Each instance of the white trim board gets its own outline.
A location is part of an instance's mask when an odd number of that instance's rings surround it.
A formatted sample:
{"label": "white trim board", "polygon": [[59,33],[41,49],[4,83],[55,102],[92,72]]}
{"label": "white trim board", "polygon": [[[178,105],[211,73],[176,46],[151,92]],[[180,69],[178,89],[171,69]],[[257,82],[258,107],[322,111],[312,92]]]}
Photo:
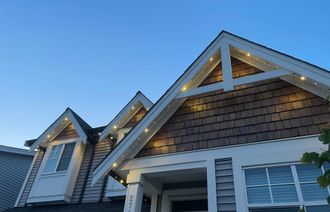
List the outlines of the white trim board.
{"label": "white trim board", "polygon": [[[120,165],[126,158],[133,158],[143,147],[162,125],[170,117],[166,116],[161,117],[165,120],[160,120],[156,121],[168,107],[177,107],[184,102],[185,98],[179,100],[175,100],[183,91],[187,92],[195,86],[189,87],[189,83],[200,71],[205,65],[209,64],[212,57],[221,49],[221,53],[225,56],[222,60],[230,60],[228,53],[230,54],[229,47],[234,47],[250,53],[280,67],[284,70],[290,72],[305,76],[325,86],[330,87],[330,72],[325,71],[325,70],[301,61],[292,57],[280,53],[273,50],[236,36],[227,32],[221,32],[218,37],[214,40],[173,85],[169,89],[159,100],[138,124],[131,131],[123,140],[97,167],[93,173],[93,177],[92,184],[94,184],[100,179],[106,176],[106,175],[112,168],[112,164]],[[232,81],[230,74],[230,61],[223,62],[223,69],[226,70],[226,78],[227,82],[224,81],[223,88],[226,90],[230,90]],[[144,129],[149,129],[148,133],[145,133]],[[160,125],[156,125],[159,121]]]}
{"label": "white trim board", "polygon": [[87,142],[88,136],[87,136],[82,127],[77,120],[75,116],[73,111],[69,108],[67,108],[63,114],[43,133],[40,136],[30,147],[30,151],[34,151],[38,146],[44,146],[47,142],[51,141],[63,130],[71,123],[72,123],[80,138],[83,142],[85,145]]}
{"label": "white trim board", "polygon": [[137,93],[129,102],[115,117],[106,127],[102,132],[101,132],[99,141],[101,142],[110,134],[113,129],[114,131],[114,127],[115,125],[117,129],[124,125],[143,107],[147,110],[149,110],[153,105],[153,103],[141,92],[137,92]]}

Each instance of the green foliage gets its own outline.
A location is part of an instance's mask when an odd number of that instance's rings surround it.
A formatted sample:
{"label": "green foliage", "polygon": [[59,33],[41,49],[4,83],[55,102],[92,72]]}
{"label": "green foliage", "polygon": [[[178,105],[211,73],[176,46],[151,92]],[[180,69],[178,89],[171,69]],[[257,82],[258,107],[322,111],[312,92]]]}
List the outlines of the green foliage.
{"label": "green foliage", "polygon": [[[325,163],[330,163],[330,128],[326,128],[321,130],[321,134],[319,138],[320,142],[321,142],[328,147],[325,151],[321,153],[311,152],[305,152],[301,158],[301,162],[306,163],[312,163],[316,165],[319,169]],[[324,174],[320,176],[317,179],[318,184],[319,182],[320,187],[326,187],[330,185],[330,170],[325,170]],[[297,211],[299,212],[304,212],[304,208],[302,208]],[[327,199],[327,200],[330,206],[330,195]],[[330,98],[330,97],[326,98],[329,102]]]}

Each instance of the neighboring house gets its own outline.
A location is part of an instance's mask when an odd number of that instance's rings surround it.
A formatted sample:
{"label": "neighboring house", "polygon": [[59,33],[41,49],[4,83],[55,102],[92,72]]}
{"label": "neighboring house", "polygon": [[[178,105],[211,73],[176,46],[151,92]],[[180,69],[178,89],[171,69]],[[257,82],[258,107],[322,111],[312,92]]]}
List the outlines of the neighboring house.
{"label": "neighboring house", "polygon": [[329,193],[329,188],[320,188],[315,179],[329,166],[318,169],[311,165],[303,165],[299,162],[302,154],[307,151],[321,151],[324,146],[318,140],[319,133],[330,121],[329,105],[325,99],[329,95],[330,81],[330,72],[316,66],[229,33],[222,31],[154,105],[140,92],[129,102],[107,126],[96,128],[91,127],[69,108],[37,139],[27,141],[26,145],[37,152],[24,185],[16,203],[16,208],[9,211],[153,211],[167,211],[272,212],[296,211],[298,207],[305,206],[307,212],[321,212],[330,211],[325,200]]}
{"label": "neighboring house", "polygon": [[31,164],[32,159],[34,154],[27,150],[11,147],[0,145],[0,211],[10,208],[14,207],[17,198],[24,180]]}

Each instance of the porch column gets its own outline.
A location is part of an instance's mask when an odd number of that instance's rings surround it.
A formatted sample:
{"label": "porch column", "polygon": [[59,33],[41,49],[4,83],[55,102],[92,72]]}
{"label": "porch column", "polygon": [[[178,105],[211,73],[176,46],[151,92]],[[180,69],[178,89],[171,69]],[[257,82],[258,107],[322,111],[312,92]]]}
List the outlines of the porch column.
{"label": "porch column", "polygon": [[157,193],[153,193],[151,197],[151,203],[150,212],[156,212],[157,208],[158,194]]}
{"label": "porch column", "polygon": [[128,185],[125,202],[124,212],[140,212],[141,210],[143,196],[144,190],[144,183],[145,183],[144,179],[142,175],[135,175],[129,174],[127,177],[127,181]]}

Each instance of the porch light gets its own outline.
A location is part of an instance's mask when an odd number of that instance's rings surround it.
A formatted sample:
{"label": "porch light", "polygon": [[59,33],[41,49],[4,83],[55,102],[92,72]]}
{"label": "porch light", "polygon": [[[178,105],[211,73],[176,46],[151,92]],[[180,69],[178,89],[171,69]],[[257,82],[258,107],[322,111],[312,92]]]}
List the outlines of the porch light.
{"label": "porch light", "polygon": [[117,165],[117,163],[114,163],[113,162],[112,167],[116,167]]}
{"label": "porch light", "polygon": [[305,76],[302,76],[301,75],[300,80],[304,81],[306,78]]}

